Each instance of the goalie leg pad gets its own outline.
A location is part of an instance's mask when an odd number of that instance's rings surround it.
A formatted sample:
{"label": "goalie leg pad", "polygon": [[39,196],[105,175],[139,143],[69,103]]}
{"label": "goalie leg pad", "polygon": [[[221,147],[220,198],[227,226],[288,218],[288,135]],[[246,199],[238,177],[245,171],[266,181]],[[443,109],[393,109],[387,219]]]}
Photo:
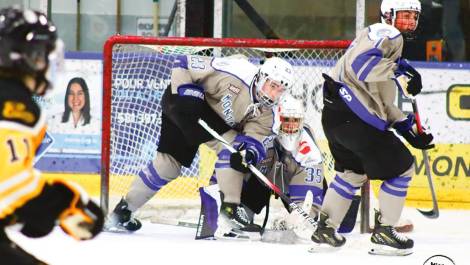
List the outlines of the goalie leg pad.
{"label": "goalie leg pad", "polygon": [[196,239],[200,239],[213,238],[218,226],[217,227],[217,222],[219,214],[219,210],[221,205],[221,200],[220,195],[219,188],[217,184],[206,187],[199,188],[199,190],[201,201],[201,208],[198,225],[196,233]]}

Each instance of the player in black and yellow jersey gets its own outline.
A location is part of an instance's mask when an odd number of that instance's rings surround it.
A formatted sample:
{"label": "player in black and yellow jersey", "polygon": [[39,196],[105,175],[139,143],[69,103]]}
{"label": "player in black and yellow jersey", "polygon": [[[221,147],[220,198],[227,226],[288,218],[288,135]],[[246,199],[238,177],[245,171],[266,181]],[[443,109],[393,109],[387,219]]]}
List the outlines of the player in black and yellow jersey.
{"label": "player in black and yellow jersey", "polygon": [[90,239],[100,232],[103,224],[103,214],[100,208],[75,184],[64,181],[47,181],[41,177],[39,172],[32,167],[35,153],[41,142],[45,132],[45,116],[34,100],[32,96],[42,96],[50,85],[46,74],[49,68],[51,56],[55,53],[58,39],[55,26],[42,13],[30,10],[23,10],[15,7],[0,10],[0,261],[2,265],[46,264],[23,250],[9,239],[5,231],[5,227],[19,223],[21,233],[29,237],[41,237],[50,233],[57,222],[68,235],[80,240]]}

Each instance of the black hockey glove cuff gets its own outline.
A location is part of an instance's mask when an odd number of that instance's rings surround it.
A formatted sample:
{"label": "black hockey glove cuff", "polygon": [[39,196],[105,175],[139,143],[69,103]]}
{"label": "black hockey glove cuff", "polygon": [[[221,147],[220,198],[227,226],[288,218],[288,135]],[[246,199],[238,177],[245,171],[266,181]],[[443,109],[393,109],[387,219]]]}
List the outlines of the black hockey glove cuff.
{"label": "black hockey glove cuff", "polygon": [[433,139],[433,135],[429,133],[424,132],[420,135],[415,129],[416,125],[415,123],[415,119],[413,114],[409,114],[405,120],[397,122],[393,124],[393,128],[397,131],[397,133],[404,137],[409,144],[415,148],[420,149],[430,149],[434,148],[434,144],[431,143]]}
{"label": "black hockey glove cuff", "polygon": [[415,75],[408,81],[407,92],[413,96],[415,96],[420,93],[422,89],[422,85],[421,76],[416,72],[417,75]]}
{"label": "black hockey glove cuff", "polygon": [[56,180],[56,185],[64,185],[73,193],[73,197],[68,207],[59,215],[59,224],[63,231],[72,237],[78,240],[86,240],[91,239],[101,232],[104,224],[104,216],[103,212],[97,204],[91,200],[83,190],[79,186],[74,183]]}
{"label": "black hockey glove cuff", "polygon": [[248,149],[246,149],[246,143],[241,143],[238,148],[238,152],[234,153],[231,154],[230,159],[230,164],[231,168],[243,173],[247,173],[250,172],[248,165],[251,164],[253,165],[256,164],[256,155],[252,150]]}
{"label": "black hockey glove cuff", "polygon": [[406,97],[415,96],[421,92],[422,88],[422,82],[420,74],[416,70],[416,69],[409,64],[407,60],[401,58],[396,61],[398,68],[396,72],[395,71],[396,78],[394,79],[397,85],[402,92]]}
{"label": "black hockey glove cuff", "polygon": [[248,164],[255,165],[266,157],[266,152],[262,143],[252,137],[247,135],[240,134],[235,138],[234,142],[239,144],[235,147],[238,151],[237,153],[233,153],[230,158],[230,163],[232,168],[238,171],[245,173],[249,172],[248,168]]}

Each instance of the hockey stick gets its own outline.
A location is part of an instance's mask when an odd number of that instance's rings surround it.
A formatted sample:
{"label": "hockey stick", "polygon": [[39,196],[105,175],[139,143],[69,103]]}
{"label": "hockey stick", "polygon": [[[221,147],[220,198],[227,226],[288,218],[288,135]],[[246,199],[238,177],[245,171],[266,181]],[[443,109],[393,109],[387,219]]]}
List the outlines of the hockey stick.
{"label": "hockey stick", "polygon": [[[303,219],[307,221],[316,229],[317,222],[307,213],[299,206],[295,203],[287,196],[281,191],[279,187],[274,184],[261,172],[253,165],[249,164],[248,167],[253,174],[257,176],[260,180],[272,190],[284,201],[290,206],[290,212],[295,210],[301,215]],[[232,154],[238,152],[220,135],[209,126],[206,122],[199,118],[198,122],[202,127],[216,139],[222,143]]]}
{"label": "hockey stick", "polygon": [[[437,200],[432,179],[431,171],[429,163],[429,159],[428,155],[427,150],[423,149],[422,152],[423,157],[423,161],[425,165],[425,169],[430,189],[432,197],[433,207],[433,209],[429,211],[426,211],[418,209],[419,212],[425,216],[429,218],[434,219],[439,217],[439,212]],[[415,117],[418,133],[421,134],[423,133],[423,130],[418,110],[416,99],[412,98],[411,101],[413,110]]]}

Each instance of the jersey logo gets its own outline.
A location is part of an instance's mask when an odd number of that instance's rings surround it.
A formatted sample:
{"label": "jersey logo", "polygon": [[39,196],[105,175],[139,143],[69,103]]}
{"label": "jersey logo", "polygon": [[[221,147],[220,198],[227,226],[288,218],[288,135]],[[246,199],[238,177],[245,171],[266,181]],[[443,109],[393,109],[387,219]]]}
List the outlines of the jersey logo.
{"label": "jersey logo", "polygon": [[36,119],[35,115],[28,110],[27,111],[26,106],[24,103],[11,101],[6,101],[3,108],[2,113],[2,115],[6,118],[14,119],[18,119],[23,121],[26,123],[33,123]]}
{"label": "jersey logo", "polygon": [[234,112],[232,108],[232,95],[228,94],[226,94],[226,95],[222,97],[221,102],[223,110],[224,119],[228,125],[233,127],[234,126],[236,125],[234,116]]}
{"label": "jersey logo", "polygon": [[202,100],[204,100],[204,93],[198,90],[189,89],[185,89],[183,93],[184,96],[190,96],[198,98]]}
{"label": "jersey logo", "polygon": [[263,140],[263,145],[265,148],[266,149],[272,148],[274,143],[274,139],[276,138],[276,135],[270,135],[266,137]]}
{"label": "jersey logo", "polygon": [[229,90],[235,94],[239,94],[240,92],[240,88],[237,87],[231,84],[230,84],[228,88],[228,90]]}
{"label": "jersey logo", "polygon": [[203,59],[199,57],[190,57],[190,65],[192,69],[196,70],[196,69],[200,70],[204,70],[205,68],[205,64]]}
{"label": "jersey logo", "polygon": [[299,152],[304,155],[305,155],[309,152],[311,151],[310,147],[307,145],[304,144],[309,144],[305,141],[301,141],[299,144],[300,148]]}
{"label": "jersey logo", "polygon": [[339,90],[339,92],[341,96],[342,97],[349,102],[353,101],[352,100],[352,97],[344,87],[341,87]]}
{"label": "jersey logo", "polygon": [[388,38],[393,39],[397,37],[401,33],[397,29],[390,25],[381,23],[377,23],[370,26],[369,27],[369,31],[368,35],[371,40],[378,40],[384,38]]}

